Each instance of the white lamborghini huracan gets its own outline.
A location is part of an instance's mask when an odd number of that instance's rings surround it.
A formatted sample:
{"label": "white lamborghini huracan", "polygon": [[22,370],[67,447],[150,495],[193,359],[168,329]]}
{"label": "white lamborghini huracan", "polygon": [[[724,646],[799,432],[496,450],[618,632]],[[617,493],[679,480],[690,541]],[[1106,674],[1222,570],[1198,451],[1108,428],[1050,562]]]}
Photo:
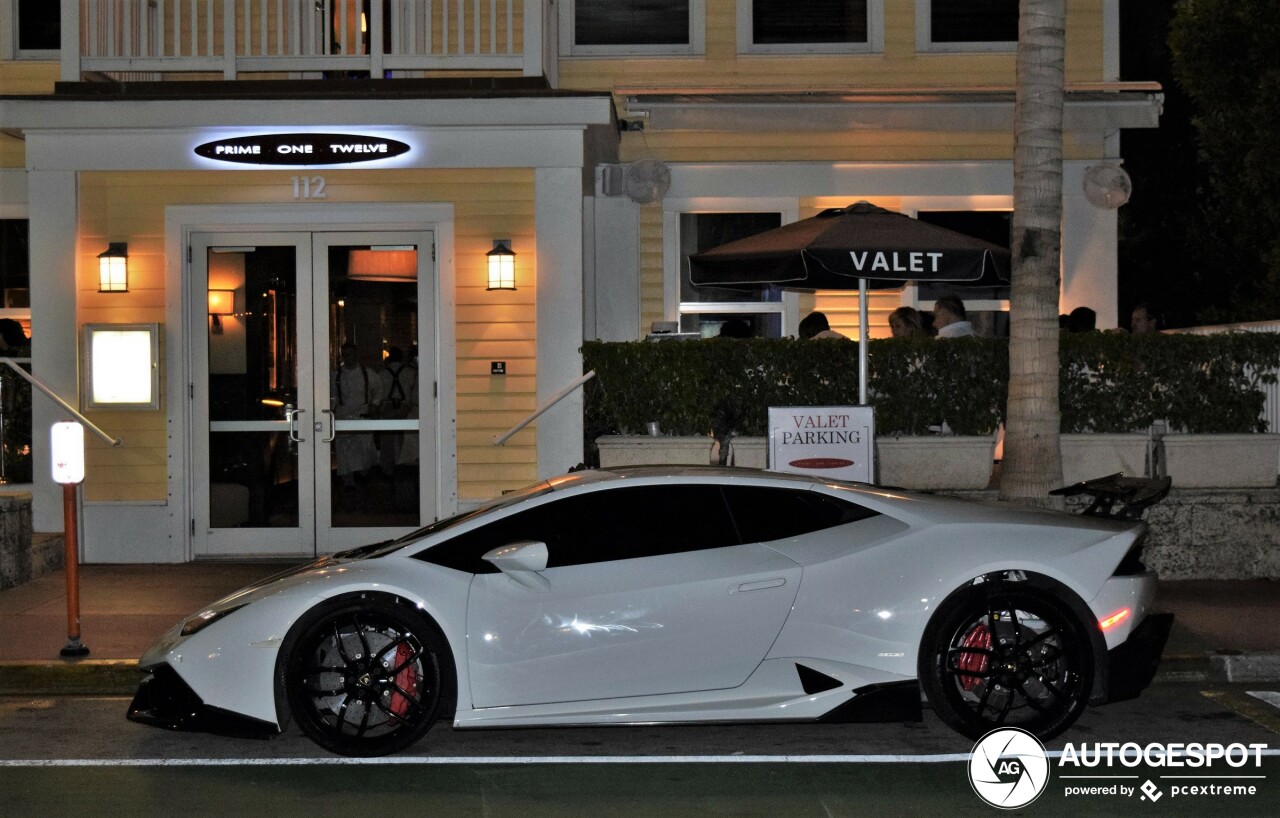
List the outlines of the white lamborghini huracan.
{"label": "white lamborghini huracan", "polygon": [[1139,561],[1144,523],[1001,506],[870,486],[741,469],[649,467],[576,473],[548,480],[394,540],[327,557],[232,594],[177,625],[140,659],[145,678],[128,713],[136,721],[180,729],[280,732],[292,718],[317,743],[338,754],[377,756],[415,743],[441,717],[457,727],[751,721],[902,721],[920,718],[922,699],[951,727],[973,738],[998,725],[1020,726],[1046,739],[1068,728],[1086,706],[1135,695],[1151,682],[1172,618],[1151,612],[1156,576]]}

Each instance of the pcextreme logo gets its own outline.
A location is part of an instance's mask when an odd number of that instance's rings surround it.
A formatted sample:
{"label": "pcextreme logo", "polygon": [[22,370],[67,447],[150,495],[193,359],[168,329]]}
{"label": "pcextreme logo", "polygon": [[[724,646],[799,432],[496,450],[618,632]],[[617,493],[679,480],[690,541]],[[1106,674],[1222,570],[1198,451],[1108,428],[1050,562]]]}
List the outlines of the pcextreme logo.
{"label": "pcextreme logo", "polygon": [[989,805],[1002,809],[1018,809],[1035,801],[1049,785],[1050,765],[1044,746],[1033,734],[1019,728],[1001,728],[988,733],[977,742],[970,754],[968,772],[971,785],[978,796]]}

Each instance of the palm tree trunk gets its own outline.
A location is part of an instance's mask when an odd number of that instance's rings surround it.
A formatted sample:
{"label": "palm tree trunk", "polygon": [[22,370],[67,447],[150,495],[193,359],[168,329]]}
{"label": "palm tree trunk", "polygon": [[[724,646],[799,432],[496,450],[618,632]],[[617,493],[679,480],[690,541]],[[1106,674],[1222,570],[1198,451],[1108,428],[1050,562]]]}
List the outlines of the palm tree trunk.
{"label": "palm tree trunk", "polygon": [[1062,133],[1064,88],[1065,0],[1020,0],[1015,126],[1011,304],[1010,372],[1005,442],[1000,497],[1040,505],[1051,504],[1046,492],[1061,485],[1058,307],[1059,303],[1062,205]]}

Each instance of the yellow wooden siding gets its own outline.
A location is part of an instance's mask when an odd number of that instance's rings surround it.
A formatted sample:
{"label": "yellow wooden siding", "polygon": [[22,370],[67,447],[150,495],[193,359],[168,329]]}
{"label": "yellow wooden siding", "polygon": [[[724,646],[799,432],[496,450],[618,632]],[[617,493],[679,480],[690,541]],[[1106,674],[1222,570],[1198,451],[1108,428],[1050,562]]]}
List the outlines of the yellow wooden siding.
{"label": "yellow wooden siding", "polygon": [[[536,266],[533,171],[526,169],[462,169],[458,170],[325,170],[327,202],[448,202],[454,205],[456,367],[458,380],[458,473],[460,498],[488,498],[536,480],[536,444],[532,425],[496,451],[491,440],[536,408]],[[164,208],[174,205],[276,203],[285,209],[294,203],[290,171],[82,173],[80,193],[80,253],[77,282],[79,322],[166,321]],[[88,500],[165,500],[167,489],[167,408],[155,413],[95,412],[92,419],[127,439],[124,450],[92,445],[88,451],[91,479],[85,485]],[[97,293],[96,256],[110,240],[129,242],[130,290],[126,295]],[[485,256],[495,237],[510,238],[517,253],[518,291],[487,292]],[[506,360],[509,374],[505,377],[490,377],[489,361]],[[132,427],[149,433],[143,441],[115,430]]]}
{"label": "yellow wooden siding", "polygon": [[[621,161],[628,162],[655,156],[667,162],[768,162],[791,161],[835,162],[914,161],[1011,161],[1013,153],[1013,134],[1010,130],[982,132],[915,131],[753,132],[656,131],[642,135],[629,133],[623,135],[620,150]],[[1101,158],[1104,148],[1100,141],[1067,138],[1064,142],[1064,158],[1068,160]]]}
{"label": "yellow wooden siding", "polygon": [[664,305],[663,210],[659,204],[640,207],[640,253],[641,333],[647,333],[653,322],[665,320]]}
{"label": "yellow wooden siding", "polygon": [[60,75],[60,64],[55,61],[31,60],[0,60],[0,96],[35,95],[51,94]]}
{"label": "yellow wooden siding", "polygon": [[[739,90],[900,89],[978,87],[1013,87],[1015,75],[1014,53],[917,53],[915,0],[885,0],[885,45],[883,54],[839,55],[738,55],[735,8],[738,0],[706,0],[706,54],[688,58],[567,58],[560,61],[560,87],[568,89],[624,89],[628,90],[697,88]],[[1103,80],[1103,0],[1075,0],[1067,6],[1066,81],[1070,83],[1095,83]]]}

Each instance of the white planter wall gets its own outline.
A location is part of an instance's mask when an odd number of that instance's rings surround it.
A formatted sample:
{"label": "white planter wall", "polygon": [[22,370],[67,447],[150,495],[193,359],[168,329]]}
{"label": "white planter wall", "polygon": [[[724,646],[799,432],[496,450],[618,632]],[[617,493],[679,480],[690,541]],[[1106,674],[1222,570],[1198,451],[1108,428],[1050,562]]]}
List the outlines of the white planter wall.
{"label": "white planter wall", "polygon": [[1280,457],[1280,434],[1166,434],[1163,438],[1163,449],[1167,473],[1176,488],[1208,488],[1227,487],[1234,488],[1275,486],[1277,479],[1277,464]]}
{"label": "white planter wall", "polygon": [[1127,477],[1141,477],[1145,475],[1148,440],[1148,435],[1141,433],[1127,434],[1061,434],[1060,441],[1065,485],[1122,472]]}
{"label": "white planter wall", "polygon": [[876,438],[878,485],[924,490],[949,490],[986,489],[991,481],[995,442],[991,436],[941,436],[880,437]]}

